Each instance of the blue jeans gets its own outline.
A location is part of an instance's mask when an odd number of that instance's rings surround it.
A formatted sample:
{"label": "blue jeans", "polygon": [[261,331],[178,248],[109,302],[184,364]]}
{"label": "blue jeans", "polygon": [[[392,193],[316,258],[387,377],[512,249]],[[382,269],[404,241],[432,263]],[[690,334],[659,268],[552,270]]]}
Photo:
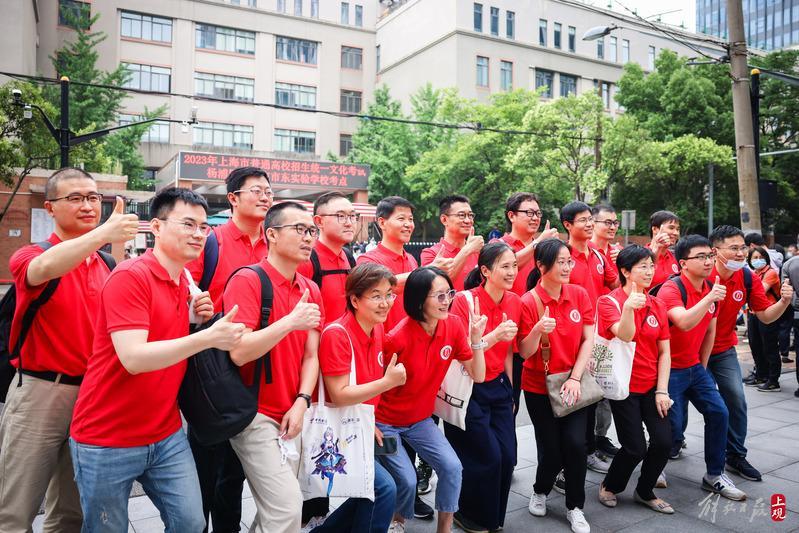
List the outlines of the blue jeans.
{"label": "blue jeans", "polygon": [[84,519],[82,533],[126,533],[128,529],[128,500],[134,480],[138,480],[158,510],[165,525],[165,533],[199,533],[205,528],[205,520],[202,513],[202,499],[195,465],[187,439],[181,429],[159,442],[145,446],[126,448],[115,448],[81,444],[70,438],[70,448]]}
{"label": "blue jeans", "polygon": [[728,410],[729,418],[726,452],[728,457],[735,456],[746,457],[747,453],[745,442],[747,431],[747,407],[742,380],[742,375],[735,347],[711,356],[708,363],[708,369],[715,381]]}
{"label": "blue jeans", "polygon": [[[409,426],[400,427],[377,423],[384,436],[395,436],[406,440],[416,451],[419,457],[430,465],[438,476],[435,503],[435,508],[440,512],[457,512],[462,479],[462,465],[456,453],[430,417]],[[414,518],[414,502],[416,494],[416,471],[403,446],[398,446],[398,454],[391,456],[380,456],[379,460],[395,480],[397,489],[396,512],[407,519]]]}
{"label": "blue jeans", "polygon": [[724,470],[726,445],[728,429],[728,411],[712,377],[700,363],[684,369],[671,369],[669,381],[669,394],[674,403],[670,410],[669,415],[672,431],[672,448],[683,441],[683,424],[688,400],[692,403],[703,416],[705,421],[704,450],[707,472],[708,476],[719,476]]}
{"label": "blue jeans", "polygon": [[395,482],[389,473],[379,462],[375,460],[374,487],[374,502],[364,498],[349,498],[330,515],[322,525],[313,529],[311,533],[341,533],[345,532],[360,533],[385,533],[390,526],[396,503],[396,497],[397,491]]}

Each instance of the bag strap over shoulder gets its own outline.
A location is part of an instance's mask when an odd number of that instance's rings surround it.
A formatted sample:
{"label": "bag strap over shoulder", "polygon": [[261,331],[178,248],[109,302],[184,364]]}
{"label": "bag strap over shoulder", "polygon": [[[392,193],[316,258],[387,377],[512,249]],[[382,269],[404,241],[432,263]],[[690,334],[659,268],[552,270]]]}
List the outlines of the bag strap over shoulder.
{"label": "bag strap over shoulder", "polygon": [[[546,333],[542,333],[540,343],[540,348],[544,365],[545,374],[548,374],[549,370],[549,363],[551,356],[551,347],[548,334]],[[534,288],[531,292],[535,301],[539,319],[544,315],[544,306],[540,297],[536,292]]]}
{"label": "bag strap over shoulder", "polygon": [[203,269],[200,281],[198,285],[202,291],[207,291],[215,274],[219,259],[220,245],[215,229],[209,233],[206,240],[203,257]]}
{"label": "bag strap over shoulder", "polygon": [[[351,350],[351,366],[349,378],[349,385],[352,386],[357,385],[356,369],[354,347],[349,333],[344,326],[338,323],[332,323],[323,328],[322,335],[330,329],[341,329],[346,336],[349,342]],[[320,369],[318,381],[319,399],[320,405],[324,405],[326,398],[323,377]]]}

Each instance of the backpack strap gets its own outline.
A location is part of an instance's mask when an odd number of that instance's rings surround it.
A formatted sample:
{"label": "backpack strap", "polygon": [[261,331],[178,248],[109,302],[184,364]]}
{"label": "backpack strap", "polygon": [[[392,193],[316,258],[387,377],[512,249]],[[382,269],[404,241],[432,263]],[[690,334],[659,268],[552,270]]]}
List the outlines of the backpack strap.
{"label": "backpack strap", "polygon": [[207,291],[214,276],[218,264],[220,247],[218,238],[215,230],[211,231],[206,240],[203,257],[203,269],[201,278],[198,287],[203,291]]}
{"label": "backpack strap", "polygon": [[601,265],[605,268],[605,260],[604,256],[602,252],[596,248],[588,247],[592,250],[599,260]]}
{"label": "backpack strap", "polygon": [[[261,308],[259,329],[267,328],[273,305],[273,287],[270,279],[264,269],[257,264],[246,267],[255,272],[258,276],[260,280],[261,290]],[[268,384],[273,382],[271,359],[271,351],[265,354],[260,360],[264,368],[264,383]]]}
{"label": "backpack strap", "polygon": [[345,247],[343,249],[349,263],[351,269],[355,267],[356,265],[356,260],[352,252],[349,248]]}
{"label": "backpack strap", "polygon": [[321,290],[323,278],[329,275],[347,275],[355,265],[355,259],[351,252],[346,248],[342,248],[347,258],[350,268],[346,269],[337,269],[323,270],[316,249],[311,250],[310,260],[312,265],[312,279]]}
{"label": "backpack strap", "polygon": [[683,307],[687,306],[687,290],[680,276],[678,275],[670,277],[674,282],[676,286],[677,286],[681,296],[681,300],[683,304]]}
{"label": "backpack strap", "polygon": [[109,253],[102,250],[98,250],[98,254],[103,261],[109,269],[109,271],[113,271],[117,263],[114,257]]}
{"label": "backpack strap", "polygon": [[746,291],[746,296],[745,300],[749,303],[749,297],[751,294],[753,276],[752,278],[752,272],[748,267],[743,267],[742,271],[743,271],[744,286]]}

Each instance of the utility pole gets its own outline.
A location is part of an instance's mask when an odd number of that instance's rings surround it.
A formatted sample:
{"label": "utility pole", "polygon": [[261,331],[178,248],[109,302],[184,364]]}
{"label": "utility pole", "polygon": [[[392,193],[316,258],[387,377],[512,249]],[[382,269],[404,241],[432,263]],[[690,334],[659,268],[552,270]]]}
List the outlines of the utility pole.
{"label": "utility pole", "polygon": [[749,70],[747,64],[747,48],[745,39],[743,15],[741,0],[727,0],[727,19],[729,31],[729,53],[731,66],[736,155],[740,204],[741,229],[746,233],[761,231],[761,221],[756,166],[757,148],[754,141],[749,84]]}

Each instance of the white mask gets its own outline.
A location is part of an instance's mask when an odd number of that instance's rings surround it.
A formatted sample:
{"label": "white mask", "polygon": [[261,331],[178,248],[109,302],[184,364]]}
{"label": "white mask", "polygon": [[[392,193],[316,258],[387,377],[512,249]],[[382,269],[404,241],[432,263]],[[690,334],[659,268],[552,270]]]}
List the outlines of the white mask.
{"label": "white mask", "polygon": [[725,267],[729,270],[734,272],[742,269],[747,264],[743,261],[726,260],[728,261],[725,263]]}

